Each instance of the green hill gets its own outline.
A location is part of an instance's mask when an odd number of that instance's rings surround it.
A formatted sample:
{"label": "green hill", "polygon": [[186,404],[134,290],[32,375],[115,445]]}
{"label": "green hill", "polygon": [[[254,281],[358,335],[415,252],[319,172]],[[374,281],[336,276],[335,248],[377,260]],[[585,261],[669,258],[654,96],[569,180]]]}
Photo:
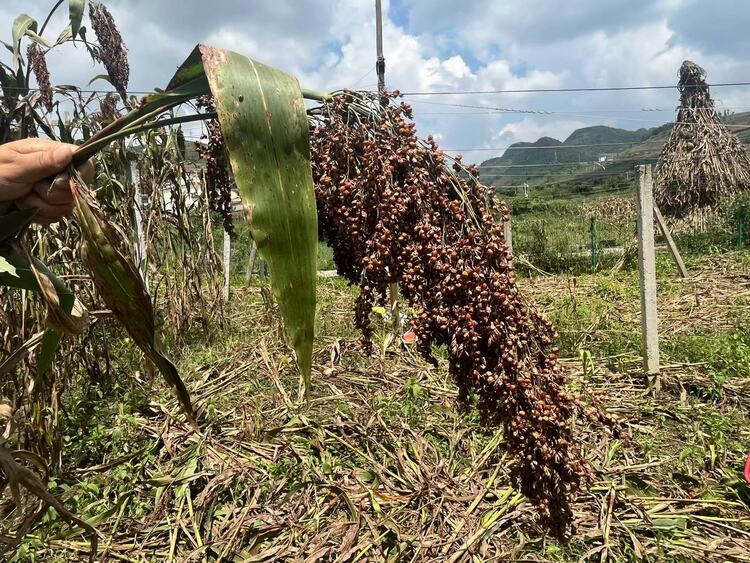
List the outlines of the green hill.
{"label": "green hill", "polygon": [[512,144],[502,156],[484,161],[480,166],[480,174],[484,182],[490,185],[519,185],[527,181],[533,183],[546,176],[555,176],[583,167],[591,168],[591,162],[597,162],[601,157],[610,158],[636,144],[643,142],[655,133],[656,129],[641,129],[633,131],[605,126],[593,126],[575,130],[564,142],[548,137],[543,137],[532,143],[524,142]]}
{"label": "green hill", "polygon": [[[658,127],[647,129],[643,128],[633,131],[605,126],[593,126],[575,130],[564,142],[545,136],[534,142],[521,142],[510,146],[502,156],[483,161],[479,167],[480,176],[485,184],[492,186],[520,186],[527,182],[532,186],[550,183],[576,183],[597,181],[618,172],[631,172],[637,164],[655,163],[672,128],[671,122]],[[727,116],[723,119],[732,132],[736,133],[743,143],[750,145],[750,111]]]}

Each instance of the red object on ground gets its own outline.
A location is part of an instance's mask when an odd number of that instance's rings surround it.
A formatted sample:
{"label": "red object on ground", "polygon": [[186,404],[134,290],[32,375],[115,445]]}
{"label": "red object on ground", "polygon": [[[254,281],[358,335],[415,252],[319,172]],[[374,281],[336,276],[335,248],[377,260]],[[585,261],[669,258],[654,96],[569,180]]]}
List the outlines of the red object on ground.
{"label": "red object on ground", "polygon": [[416,338],[414,331],[411,329],[405,333],[402,338],[405,343],[413,343],[415,340],[415,336]]}
{"label": "red object on ground", "polygon": [[744,477],[747,483],[750,484],[750,455],[749,453],[745,464],[744,473]]}

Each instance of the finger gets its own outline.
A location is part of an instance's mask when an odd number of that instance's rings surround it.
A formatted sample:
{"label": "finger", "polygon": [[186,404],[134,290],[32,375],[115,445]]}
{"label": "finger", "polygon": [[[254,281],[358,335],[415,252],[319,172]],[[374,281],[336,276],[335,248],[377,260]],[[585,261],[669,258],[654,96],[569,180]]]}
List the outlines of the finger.
{"label": "finger", "polygon": [[70,186],[70,180],[67,174],[62,174],[57,176],[51,184],[45,181],[39,182],[34,185],[33,192],[39,195],[42,200],[52,205],[67,205],[73,202]]}
{"label": "finger", "polygon": [[0,163],[7,163],[15,159],[18,154],[28,154],[47,151],[51,150],[63,144],[54,140],[41,138],[28,138],[23,140],[14,141],[3,144],[0,148]]}
{"label": "finger", "polygon": [[87,185],[91,185],[93,183],[95,175],[95,168],[93,160],[90,159],[83,164],[78,167],[80,173],[82,178]]}
{"label": "finger", "polygon": [[33,186],[31,183],[15,181],[5,178],[4,173],[4,165],[0,163],[0,202],[11,202],[28,194],[31,190]]}
{"label": "finger", "polygon": [[36,139],[32,143],[31,140],[13,142],[3,146],[5,150],[1,151],[0,162],[2,162],[0,177],[7,182],[24,183],[34,183],[54,175],[65,169],[72,161],[74,145],[63,144],[47,140]]}
{"label": "finger", "polygon": [[73,210],[73,205],[72,200],[69,204],[59,205],[54,205],[44,201],[36,192],[32,192],[15,202],[17,206],[22,209],[34,208],[38,210],[38,215],[52,217],[63,217],[71,214]]}

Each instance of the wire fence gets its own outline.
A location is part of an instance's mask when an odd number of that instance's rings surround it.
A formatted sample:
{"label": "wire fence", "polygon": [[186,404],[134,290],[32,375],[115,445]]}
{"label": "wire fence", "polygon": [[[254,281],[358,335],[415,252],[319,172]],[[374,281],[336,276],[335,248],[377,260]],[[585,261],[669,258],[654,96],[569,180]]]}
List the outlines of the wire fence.
{"label": "wire fence", "polygon": [[[520,258],[521,269],[533,274],[544,273],[577,275],[610,270],[616,266],[631,270],[636,268],[636,179],[634,173],[629,180],[618,179],[614,184],[595,186],[569,186],[549,185],[537,191],[524,192],[516,186],[497,190],[498,197],[510,205],[513,254]],[[750,247],[750,196],[744,194],[739,196],[709,220],[697,227],[688,223],[678,223],[670,226],[678,248],[687,260]],[[655,232],[658,255],[669,261],[666,239],[658,228]]]}

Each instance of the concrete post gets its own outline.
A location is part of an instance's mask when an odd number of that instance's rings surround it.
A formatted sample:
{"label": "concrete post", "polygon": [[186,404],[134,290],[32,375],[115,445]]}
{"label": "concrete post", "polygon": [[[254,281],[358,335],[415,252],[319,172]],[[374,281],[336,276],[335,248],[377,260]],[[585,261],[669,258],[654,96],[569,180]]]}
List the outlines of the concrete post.
{"label": "concrete post", "polygon": [[231,249],[231,241],[229,233],[225,230],[224,232],[223,261],[224,283],[223,294],[224,300],[228,302],[230,291],[230,271]]}
{"label": "concrete post", "polygon": [[643,342],[644,368],[647,374],[652,377],[652,387],[658,391],[659,381],[658,375],[660,370],[659,355],[657,303],[654,230],[654,214],[652,169],[651,165],[642,165],[638,167],[637,200],[637,207],[638,257],[640,280],[642,335]]}
{"label": "concrete post", "polygon": [[251,249],[248,260],[246,272],[245,277],[245,285],[249,285],[252,279],[255,261],[257,253],[257,245],[255,241],[253,241]]}

